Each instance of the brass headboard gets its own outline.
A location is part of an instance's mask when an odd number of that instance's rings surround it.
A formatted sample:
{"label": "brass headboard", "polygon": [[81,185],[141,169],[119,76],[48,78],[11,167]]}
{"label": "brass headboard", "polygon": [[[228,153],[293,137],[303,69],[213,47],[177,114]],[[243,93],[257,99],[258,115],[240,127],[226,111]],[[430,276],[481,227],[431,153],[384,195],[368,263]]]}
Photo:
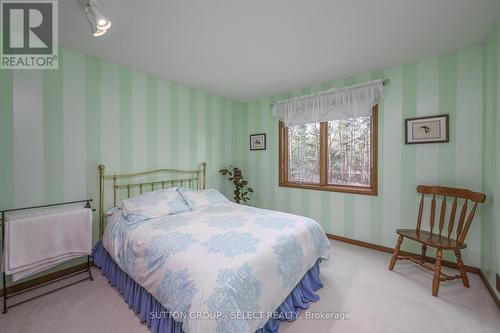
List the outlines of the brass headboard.
{"label": "brass headboard", "polygon": [[[114,208],[117,202],[117,193],[125,192],[128,199],[131,195],[132,191],[139,192],[136,194],[141,194],[145,191],[152,191],[176,186],[187,187],[195,189],[205,189],[206,185],[206,169],[207,163],[203,162],[196,170],[172,169],[158,169],[141,172],[125,174],[105,174],[105,167],[102,163],[98,166],[99,174],[99,236],[101,239],[104,232],[105,210],[104,204],[105,196],[105,181],[112,181],[113,203]],[[156,179],[151,181],[143,181],[143,177],[156,177]],[[173,174],[177,176],[182,176],[182,178],[171,178],[168,174]],[[136,178],[142,178],[137,182]]]}

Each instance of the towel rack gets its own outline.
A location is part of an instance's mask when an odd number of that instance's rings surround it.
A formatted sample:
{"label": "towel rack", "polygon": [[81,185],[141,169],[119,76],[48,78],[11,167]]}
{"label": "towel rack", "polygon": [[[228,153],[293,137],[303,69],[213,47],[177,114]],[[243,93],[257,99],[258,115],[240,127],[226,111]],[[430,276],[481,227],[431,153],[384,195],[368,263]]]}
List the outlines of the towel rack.
{"label": "towel rack", "polygon": [[[2,272],[3,307],[3,314],[6,314],[8,310],[7,299],[12,297],[32,290],[38,287],[42,287],[69,277],[75,276],[86,271],[88,272],[89,276],[83,279],[81,279],[70,284],[68,286],[87,280],[93,281],[93,279],[90,268],[91,268],[90,261],[90,255],[87,255],[87,267],[81,270],[46,283],[42,283],[41,285],[29,288],[8,294],[7,292],[5,266]],[[2,246],[2,256],[5,252],[5,232],[6,214],[11,212],[44,208],[81,203],[86,203],[84,208],[89,208],[93,211],[97,211],[90,206],[93,199],[83,199],[85,200],[70,201],[66,202],[41,205],[19,208],[9,209],[0,211],[0,222]],[[31,298],[32,299],[48,294],[59,289],[52,290]],[[21,302],[23,303],[31,299],[27,299]],[[18,303],[10,307],[20,304]]]}

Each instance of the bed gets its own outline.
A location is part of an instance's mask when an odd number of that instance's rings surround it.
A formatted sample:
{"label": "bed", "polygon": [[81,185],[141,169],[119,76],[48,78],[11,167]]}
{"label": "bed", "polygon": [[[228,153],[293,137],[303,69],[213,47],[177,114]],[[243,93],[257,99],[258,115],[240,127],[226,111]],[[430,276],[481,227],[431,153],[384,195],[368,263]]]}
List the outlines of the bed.
{"label": "bed", "polygon": [[[206,190],[206,162],[201,167],[195,170],[178,170],[166,169],[126,175],[106,175],[104,166],[100,166],[100,207],[101,213],[100,226],[101,239],[94,249],[94,262],[123,296],[128,303],[153,332],[204,332],[277,332],[281,320],[294,320],[301,309],[307,308],[309,302],[320,300],[315,292],[322,286],[319,276],[319,263],[328,258],[330,245],[321,227],[313,220],[299,216],[232,203],[214,190]],[[105,182],[111,180],[113,204],[110,209],[105,209]],[[156,213],[155,207],[164,208],[168,199],[171,214]],[[117,205],[119,193],[125,191],[127,198]],[[177,174],[178,178],[160,178],[169,173]],[[188,209],[179,204],[177,193],[183,199]],[[146,182],[145,176],[153,176],[154,180]],[[165,198],[158,200],[160,193]],[[140,193],[133,193],[135,187]],[[143,194],[146,189],[152,192]]]}

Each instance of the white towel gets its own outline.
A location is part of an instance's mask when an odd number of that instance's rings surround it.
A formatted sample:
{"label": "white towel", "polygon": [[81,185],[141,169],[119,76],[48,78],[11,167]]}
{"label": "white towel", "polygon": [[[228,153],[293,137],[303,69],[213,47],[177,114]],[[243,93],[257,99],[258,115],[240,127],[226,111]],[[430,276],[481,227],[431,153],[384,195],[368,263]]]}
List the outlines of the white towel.
{"label": "white towel", "polygon": [[92,211],[87,208],[78,208],[70,210],[51,212],[43,214],[17,216],[7,221],[6,226],[4,264],[6,274],[11,275],[14,281],[52,267],[64,261],[77,257],[90,254],[92,245]]}

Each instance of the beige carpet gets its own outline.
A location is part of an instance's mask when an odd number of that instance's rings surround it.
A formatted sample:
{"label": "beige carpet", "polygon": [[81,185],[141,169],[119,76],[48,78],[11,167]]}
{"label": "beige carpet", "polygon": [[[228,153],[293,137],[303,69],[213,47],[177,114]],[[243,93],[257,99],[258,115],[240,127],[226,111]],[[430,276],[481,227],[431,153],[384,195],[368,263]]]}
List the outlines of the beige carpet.
{"label": "beige carpet", "polygon": [[[310,307],[309,317],[318,316],[323,312],[323,317],[332,317],[339,312],[349,313],[350,318],[346,320],[325,319],[321,320],[306,319],[307,312],[301,312],[304,318],[294,322],[282,324],[280,332],[284,333],[305,332],[311,333],[334,332],[441,332],[500,332],[500,313],[478,276],[469,273],[471,289],[464,289],[459,281],[442,283],[438,299],[431,296],[431,285],[432,273],[424,270],[410,263],[398,262],[394,272],[387,271],[389,255],[333,241],[331,260],[322,264],[321,273],[325,287],[318,292],[322,299]],[[12,308],[7,315],[0,315],[0,332],[149,332],[146,326],[140,324],[138,319],[96,268],[94,269],[95,282],[86,281],[58,291]]]}

